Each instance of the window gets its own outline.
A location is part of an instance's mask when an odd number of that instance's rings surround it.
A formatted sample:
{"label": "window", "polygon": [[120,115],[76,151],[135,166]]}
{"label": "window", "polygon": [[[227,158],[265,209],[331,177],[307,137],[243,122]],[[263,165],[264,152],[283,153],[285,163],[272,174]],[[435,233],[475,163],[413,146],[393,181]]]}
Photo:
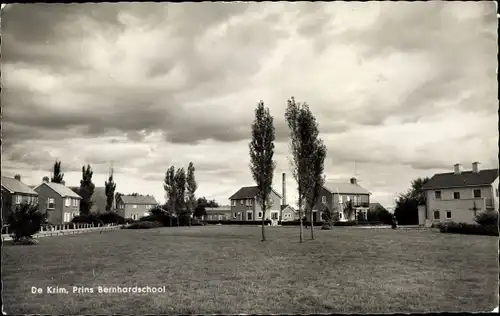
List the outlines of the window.
{"label": "window", "polygon": [[322,203],[326,203],[326,196],[322,196]]}
{"label": "window", "polygon": [[48,198],[47,209],[54,209],[55,207],[55,202],[54,198]]}
{"label": "window", "polygon": [[446,211],[446,217],[447,219],[451,219],[451,211]]}
{"label": "window", "polygon": [[252,220],[252,212],[247,212],[247,220],[250,220],[248,221]]}
{"label": "window", "polygon": [[236,200],[232,200],[232,202],[231,200],[232,206],[236,206]]}
{"label": "window", "polygon": [[70,222],[71,220],[71,213],[69,213],[65,212],[64,214],[64,218],[63,222]]}
{"label": "window", "polygon": [[339,203],[343,203],[343,196],[339,195]]}
{"label": "window", "polygon": [[22,196],[20,195],[15,195],[15,204],[21,204],[22,200]]}
{"label": "window", "polygon": [[453,198],[456,199],[460,199],[460,192],[453,192]]}
{"label": "window", "polygon": [[233,219],[236,219],[237,218],[237,214],[235,211],[233,214]]}
{"label": "window", "polygon": [[78,216],[78,212],[73,212],[72,215],[73,218],[77,216]]}
{"label": "window", "polygon": [[76,199],[72,199],[72,204],[75,209],[78,205],[77,201],[78,203],[78,200]]}
{"label": "window", "polygon": [[65,201],[65,205],[66,207],[70,207],[71,205],[71,199],[70,198],[66,198]]}
{"label": "window", "polygon": [[136,214],[132,214],[132,219],[135,220],[137,219],[137,215]]}
{"label": "window", "polygon": [[244,200],[242,200],[244,199],[240,200],[240,205],[244,205]]}
{"label": "window", "polygon": [[441,199],[441,191],[434,191],[435,199]]}
{"label": "window", "polygon": [[436,210],[434,212],[434,220],[439,220],[440,218],[440,212]]}
{"label": "window", "polygon": [[341,213],[339,213],[339,219],[342,219],[343,218],[343,214]]}
{"label": "window", "polygon": [[135,204],[132,205],[133,208],[137,208],[137,205]]}
{"label": "window", "polygon": [[271,219],[273,220],[277,220],[278,218],[278,213],[277,212],[273,212],[271,215]]}
{"label": "window", "polygon": [[348,202],[351,201],[351,197],[349,196],[346,197]]}
{"label": "window", "polygon": [[251,205],[249,204],[249,200],[245,200],[246,204],[245,202],[246,206],[247,206]]}
{"label": "window", "polygon": [[252,206],[253,204],[253,199],[250,199],[249,201],[249,205]]}
{"label": "window", "polygon": [[475,189],[474,188],[473,193],[474,198],[481,198],[481,190],[479,189]]}
{"label": "window", "polygon": [[258,212],[258,216],[256,217],[261,218],[262,218],[262,212]]}

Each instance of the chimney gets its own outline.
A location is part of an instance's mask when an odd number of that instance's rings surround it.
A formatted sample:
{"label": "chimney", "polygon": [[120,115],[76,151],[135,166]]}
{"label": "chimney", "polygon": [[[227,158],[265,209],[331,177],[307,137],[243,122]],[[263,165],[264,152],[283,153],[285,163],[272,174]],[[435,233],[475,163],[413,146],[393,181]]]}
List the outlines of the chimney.
{"label": "chimney", "polygon": [[282,173],[282,205],[286,205],[286,174],[284,173]]}
{"label": "chimney", "polygon": [[356,177],[355,179],[354,177],[350,179],[350,183],[353,184],[355,184],[356,186],[357,182]]}
{"label": "chimney", "polygon": [[461,165],[458,163],[454,165],[454,174],[457,174],[455,175],[461,174]]}
{"label": "chimney", "polygon": [[479,162],[475,161],[477,162],[473,162],[472,165],[472,172],[475,173],[479,173]]}
{"label": "chimney", "polygon": [[21,181],[21,175],[17,174],[14,176],[14,179],[18,180],[16,181]]}
{"label": "chimney", "polygon": [[63,179],[61,182],[62,185],[65,185],[65,181]]}

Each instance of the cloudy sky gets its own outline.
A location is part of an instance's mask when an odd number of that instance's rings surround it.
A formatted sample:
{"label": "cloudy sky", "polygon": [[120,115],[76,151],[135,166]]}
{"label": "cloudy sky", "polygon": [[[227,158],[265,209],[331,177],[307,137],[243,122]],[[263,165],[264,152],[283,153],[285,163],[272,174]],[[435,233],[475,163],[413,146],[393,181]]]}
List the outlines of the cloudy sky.
{"label": "cloudy sky", "polygon": [[227,198],[241,186],[254,184],[249,169],[248,145],[253,112],[259,100],[263,100],[275,118],[277,166],[274,187],[281,192],[281,172],[287,172],[288,201],[294,198],[296,186],[289,171],[288,131],[283,117],[287,99],[293,96],[300,102],[307,102],[316,116],[327,148],[326,175],[330,180],[346,181],[357,172],[360,184],[372,192],[372,200],[390,207],[396,194],[407,189],[412,179],[452,170],[454,163],[461,162],[466,170],[476,159],[485,168],[497,167],[497,22],[495,4],[491,2],[358,2],[306,3],[253,3],[45,4],[7,5],[2,16],[2,175],[21,174],[25,183],[36,184],[50,172],[55,159],[61,159],[67,185],[79,185],[82,164],[92,164],[96,186],[102,186],[113,161],[118,192],[153,194],[160,202],[164,200],[162,181],[168,166],[186,167],[191,160],[195,163],[199,194],[226,204]]}

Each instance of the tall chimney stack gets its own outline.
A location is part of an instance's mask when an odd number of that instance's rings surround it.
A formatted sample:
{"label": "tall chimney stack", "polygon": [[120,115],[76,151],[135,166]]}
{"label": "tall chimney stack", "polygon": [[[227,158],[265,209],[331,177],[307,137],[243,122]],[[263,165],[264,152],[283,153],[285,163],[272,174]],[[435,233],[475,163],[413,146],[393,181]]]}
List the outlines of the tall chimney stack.
{"label": "tall chimney stack", "polygon": [[475,173],[479,173],[479,162],[475,161],[477,162],[473,162],[472,165],[472,171]]}
{"label": "tall chimney stack", "polygon": [[353,184],[355,184],[356,186],[357,182],[356,177],[355,179],[354,177],[350,179],[350,183]]}
{"label": "tall chimney stack", "polygon": [[286,174],[284,173],[282,173],[282,205],[286,205]]}
{"label": "tall chimney stack", "polygon": [[458,163],[454,165],[454,174],[458,175],[461,174],[461,165]]}
{"label": "tall chimney stack", "polygon": [[17,174],[14,176],[14,179],[18,180],[16,181],[21,181],[21,175]]}

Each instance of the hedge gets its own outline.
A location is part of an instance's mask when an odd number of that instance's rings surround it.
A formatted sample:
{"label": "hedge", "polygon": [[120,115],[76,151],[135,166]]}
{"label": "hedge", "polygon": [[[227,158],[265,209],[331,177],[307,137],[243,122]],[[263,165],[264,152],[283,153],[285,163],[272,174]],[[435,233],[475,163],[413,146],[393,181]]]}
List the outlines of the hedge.
{"label": "hedge", "polygon": [[[240,221],[222,220],[205,220],[204,222],[208,224],[213,224],[232,225],[262,225],[262,221]],[[265,220],[264,223],[266,225],[271,225],[271,220]]]}
{"label": "hedge", "polygon": [[[339,221],[340,222],[336,222],[333,226],[354,226],[359,225],[357,226],[369,225],[371,226],[384,225],[384,223],[379,221],[347,221],[343,222]],[[289,221],[280,223],[284,226],[296,226],[300,225],[300,221]],[[326,223],[322,222],[317,222],[313,224],[315,225],[313,226],[322,226]],[[310,226],[310,221],[303,221],[303,225],[306,226]]]}
{"label": "hedge", "polygon": [[463,234],[480,235],[495,236],[499,236],[498,225],[485,225],[462,223],[448,222],[446,223],[441,223],[438,225],[436,225],[439,229],[441,233],[452,233]]}
{"label": "hedge", "polygon": [[124,228],[128,229],[148,229],[162,227],[163,225],[162,223],[153,221],[141,221],[130,224]]}

